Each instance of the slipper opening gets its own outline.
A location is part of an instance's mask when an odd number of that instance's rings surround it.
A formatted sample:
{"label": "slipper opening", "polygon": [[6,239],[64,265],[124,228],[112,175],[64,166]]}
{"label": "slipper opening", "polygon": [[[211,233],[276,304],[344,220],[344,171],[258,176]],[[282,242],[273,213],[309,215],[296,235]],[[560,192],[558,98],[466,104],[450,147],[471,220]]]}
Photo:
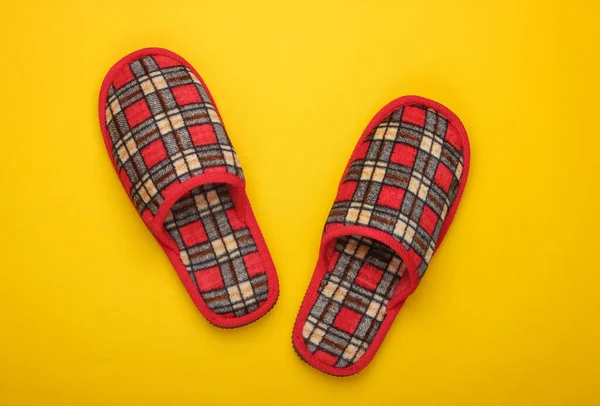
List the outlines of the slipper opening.
{"label": "slipper opening", "polygon": [[192,189],[177,200],[168,213],[164,223],[164,227],[179,249],[180,259],[209,309],[221,317],[231,318],[244,316],[257,310],[268,297],[268,285],[267,272],[258,250],[256,242],[248,226],[239,216],[227,184],[221,183],[210,183]]}
{"label": "slipper opening", "polygon": [[338,368],[350,367],[362,358],[375,338],[387,313],[388,304],[396,291],[404,289],[409,283],[405,264],[398,254],[390,247],[376,240],[364,236],[347,235],[339,237],[334,243],[333,253],[329,258],[328,270],[318,289],[318,296],[303,327],[303,339],[308,350],[318,359],[328,365]]}

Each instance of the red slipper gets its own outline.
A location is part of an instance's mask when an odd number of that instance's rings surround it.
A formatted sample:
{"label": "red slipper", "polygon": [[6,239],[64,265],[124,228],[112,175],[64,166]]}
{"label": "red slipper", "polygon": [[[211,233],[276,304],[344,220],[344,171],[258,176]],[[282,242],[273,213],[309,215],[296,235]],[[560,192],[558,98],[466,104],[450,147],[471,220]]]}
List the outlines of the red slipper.
{"label": "red slipper", "polygon": [[194,68],[181,57],[167,50],[154,48],[139,50],[123,58],[111,68],[103,82],[99,99],[100,124],[107,150],[120,179],[134,206],[167,255],[195,304],[208,321],[219,327],[236,327],[255,321],[272,308],[278,296],[278,280],[273,263],[245,192],[245,182],[239,162],[208,89]]}
{"label": "red slipper", "polygon": [[416,288],[435,250],[439,247],[456,211],[467,179],[470,155],[467,134],[460,120],[444,106],[421,97],[407,96],[393,101],[383,108],[371,121],[362,135],[349,161],[340,184],[337,196],[324,230],[318,263],[299,312],[293,331],[293,344],[300,357],[319,370],[332,375],[345,376],[360,372],[373,358],[403,303]]}

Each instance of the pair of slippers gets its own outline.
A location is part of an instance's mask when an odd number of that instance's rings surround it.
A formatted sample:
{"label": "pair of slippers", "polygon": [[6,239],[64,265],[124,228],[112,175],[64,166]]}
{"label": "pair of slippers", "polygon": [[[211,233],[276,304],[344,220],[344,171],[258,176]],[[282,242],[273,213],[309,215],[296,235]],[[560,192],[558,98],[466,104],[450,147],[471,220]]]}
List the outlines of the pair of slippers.
{"label": "pair of slippers", "polygon": [[[120,180],[137,211],[168,257],[196,306],[211,324],[225,328],[239,327],[259,319],[274,306],[279,292],[277,273],[245,191],[244,174],[210,92],[195,69],[181,57],[165,49],[151,48],[137,51],[125,57],[112,67],[103,82],[99,100],[100,124],[108,153]],[[319,370],[337,376],[351,375],[363,369],[374,356],[405,300],[416,288],[453,218],[466,183],[469,166],[469,144],[465,129],[458,118],[444,106],[421,97],[409,96],[394,100],[377,113],[361,136],[344,172],[337,195],[324,229],[318,262],[293,329],[293,344],[300,357]]]}

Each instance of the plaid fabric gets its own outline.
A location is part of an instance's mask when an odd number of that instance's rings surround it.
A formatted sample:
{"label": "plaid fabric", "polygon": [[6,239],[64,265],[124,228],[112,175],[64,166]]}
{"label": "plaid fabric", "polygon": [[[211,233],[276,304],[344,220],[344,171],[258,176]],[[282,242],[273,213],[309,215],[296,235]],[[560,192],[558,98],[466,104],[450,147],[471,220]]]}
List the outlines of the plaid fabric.
{"label": "plaid fabric", "polygon": [[[420,278],[423,275],[434,252],[445,217],[457,194],[462,170],[462,149],[458,132],[437,112],[422,106],[413,105],[398,109],[380,122],[357,148],[357,157],[348,167],[326,225],[337,224],[367,226],[387,233],[401,243],[415,262]],[[303,337],[309,351],[330,365],[342,368],[357,362],[365,353],[386,316],[387,306],[406,268],[402,260],[390,247],[368,238],[352,236],[338,238],[329,269],[318,290],[318,296],[303,327]]]}
{"label": "plaid fabric", "polygon": [[[150,223],[168,194],[170,189],[193,177],[204,174],[227,173],[243,179],[243,173],[236,155],[219,116],[203,84],[189,68],[166,56],[155,55],[142,57],[130,63],[118,72],[108,90],[106,105],[106,124],[112,145],[112,153],[120,179],[128,191],[135,206],[146,223]],[[167,216],[164,226],[180,250],[180,258],[209,308],[224,317],[238,317],[254,311],[267,297],[267,276],[251,232],[237,214],[226,184],[209,184],[191,190],[174,204]]]}

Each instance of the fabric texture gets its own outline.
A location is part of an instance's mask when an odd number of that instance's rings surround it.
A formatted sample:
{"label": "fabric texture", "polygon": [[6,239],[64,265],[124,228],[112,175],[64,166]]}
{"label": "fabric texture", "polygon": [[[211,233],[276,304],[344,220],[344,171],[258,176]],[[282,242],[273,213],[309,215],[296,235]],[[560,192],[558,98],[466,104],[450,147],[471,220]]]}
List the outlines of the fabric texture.
{"label": "fabric texture", "polygon": [[385,114],[361,139],[345,172],[325,227],[325,236],[333,229],[340,235],[330,243],[332,250],[322,250],[325,273],[320,279],[315,292],[308,291],[304,304],[307,315],[297,319],[297,328],[302,337],[294,340],[295,347],[303,346],[305,354],[318,360],[317,364],[329,366],[328,372],[346,374],[344,369],[355,365],[367,352],[379,333],[400,283],[409,286],[407,266],[411,268],[418,279],[423,276],[437,246],[449,211],[459,194],[464,166],[466,136],[438,110],[417,101],[400,106]]}
{"label": "fabric texture", "polygon": [[[213,324],[221,325],[223,319],[247,316],[245,320],[252,321],[250,315],[265,305],[267,299],[277,295],[277,283],[274,268],[244,192],[245,183],[242,168],[211,97],[203,82],[191,67],[178,56],[166,50],[149,49],[139,51],[125,58],[111,70],[105,81],[100,101],[104,109],[104,136],[115,168],[136,209],[164,247],[177,252],[176,268],[185,267],[185,275],[180,275],[189,291],[195,289],[203,302],[200,309]],[[215,314],[207,316],[206,308]],[[190,293],[193,299],[198,299],[197,294]]]}

